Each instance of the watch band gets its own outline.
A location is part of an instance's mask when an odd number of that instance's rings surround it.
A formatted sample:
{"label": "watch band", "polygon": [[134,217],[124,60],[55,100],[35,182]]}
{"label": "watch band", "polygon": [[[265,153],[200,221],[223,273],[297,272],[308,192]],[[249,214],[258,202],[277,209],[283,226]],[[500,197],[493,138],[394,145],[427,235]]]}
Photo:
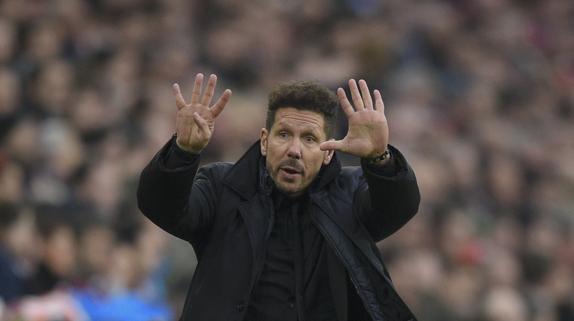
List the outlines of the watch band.
{"label": "watch band", "polygon": [[370,158],[366,161],[370,164],[376,164],[391,157],[391,155],[389,149],[386,149],[383,153],[379,155],[372,158]]}

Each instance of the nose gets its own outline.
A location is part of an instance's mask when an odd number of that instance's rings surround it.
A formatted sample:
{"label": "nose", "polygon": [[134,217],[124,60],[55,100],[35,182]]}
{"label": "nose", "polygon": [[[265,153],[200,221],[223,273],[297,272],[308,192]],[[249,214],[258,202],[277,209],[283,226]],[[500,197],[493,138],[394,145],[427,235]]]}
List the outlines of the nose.
{"label": "nose", "polygon": [[301,148],[300,141],[297,139],[293,139],[290,144],[287,152],[287,156],[291,158],[298,159],[302,158],[301,157]]}

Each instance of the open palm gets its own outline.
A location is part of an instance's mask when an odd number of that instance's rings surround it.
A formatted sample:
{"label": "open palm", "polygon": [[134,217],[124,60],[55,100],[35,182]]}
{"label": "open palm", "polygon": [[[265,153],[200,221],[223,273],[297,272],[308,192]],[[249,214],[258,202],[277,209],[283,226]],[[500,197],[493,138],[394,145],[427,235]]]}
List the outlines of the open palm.
{"label": "open palm", "polygon": [[370,158],[379,155],[385,151],[387,147],[389,137],[389,133],[387,121],[384,111],[384,105],[381,94],[378,90],[374,90],[374,103],[365,80],[360,80],[358,86],[356,80],[352,79],[348,81],[354,106],[350,103],[344,90],[340,87],[337,92],[341,107],[348,119],[348,131],[346,135],[342,140],[332,141],[328,141],[321,144],[321,150],[337,150],[364,158]]}
{"label": "open palm", "polygon": [[188,104],[184,99],[178,84],[174,84],[173,88],[177,109],[176,121],[177,143],[180,148],[193,153],[199,153],[208,143],[213,133],[215,120],[225,107],[231,96],[231,90],[226,89],[214,105],[210,106],[211,101],[213,97],[217,81],[216,75],[210,75],[205,91],[201,94],[203,83],[203,74],[199,73],[196,76],[192,93],[191,100]]}

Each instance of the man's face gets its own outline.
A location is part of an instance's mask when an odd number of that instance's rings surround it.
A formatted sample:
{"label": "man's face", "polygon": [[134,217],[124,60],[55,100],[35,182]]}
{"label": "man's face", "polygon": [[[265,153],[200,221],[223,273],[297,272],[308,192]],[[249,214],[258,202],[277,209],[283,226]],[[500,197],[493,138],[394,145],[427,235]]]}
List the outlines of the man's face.
{"label": "man's face", "polygon": [[263,128],[261,132],[261,152],[266,158],[266,166],[269,173],[278,188],[289,195],[296,196],[301,194],[314,180],[320,170],[322,165],[330,162],[333,152],[320,150],[319,145],[326,140],[324,116],[316,112],[296,109],[291,107],[277,109],[275,116],[275,120],[270,130]]}

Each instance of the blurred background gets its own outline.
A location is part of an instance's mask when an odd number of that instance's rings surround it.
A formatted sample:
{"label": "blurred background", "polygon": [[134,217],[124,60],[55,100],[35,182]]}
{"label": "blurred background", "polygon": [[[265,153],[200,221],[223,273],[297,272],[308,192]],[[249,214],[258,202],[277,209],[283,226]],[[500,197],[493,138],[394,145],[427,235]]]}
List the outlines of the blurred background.
{"label": "blurred background", "polygon": [[[422,321],[574,321],[574,2],[570,0],[416,0],[256,0],[1,0],[0,5],[0,320],[174,320],[178,317],[196,262],[191,247],[156,228],[140,214],[134,198],[139,172],[174,132],[175,106],[170,84],[178,81],[189,97],[194,73],[218,73],[219,93],[230,87],[235,95],[218,121],[215,134],[202,162],[234,161],[257,139],[264,122],[267,92],[281,81],[311,79],[335,89],[351,78],[365,78],[371,87],[382,89],[391,131],[390,142],[402,150],[417,173],[423,199],[417,216],[400,231],[379,245],[399,292]],[[345,121],[341,120],[340,138],[345,132]],[[346,157],[345,164],[356,164],[356,160]]]}

